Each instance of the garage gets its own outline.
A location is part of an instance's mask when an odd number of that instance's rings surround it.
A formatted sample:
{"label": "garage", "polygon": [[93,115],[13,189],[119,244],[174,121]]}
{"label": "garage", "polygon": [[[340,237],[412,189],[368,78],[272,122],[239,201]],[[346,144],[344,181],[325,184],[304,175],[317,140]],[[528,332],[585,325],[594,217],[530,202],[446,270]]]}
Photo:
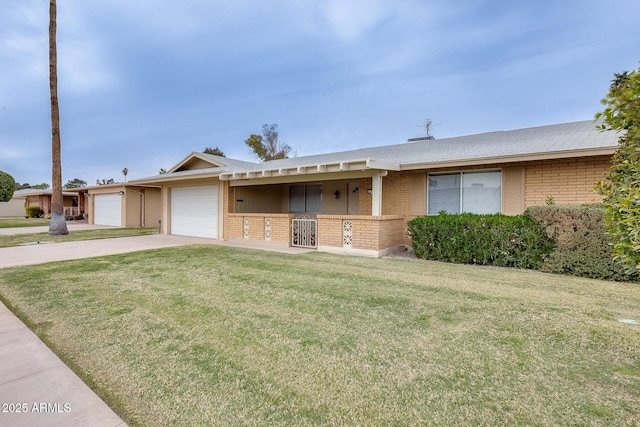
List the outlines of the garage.
{"label": "garage", "polygon": [[117,193],[113,194],[98,194],[94,195],[94,224],[98,225],[121,226],[122,224],[122,196]]}
{"label": "garage", "polygon": [[218,239],[218,185],[203,186],[179,188],[171,188],[171,234],[178,235]]}

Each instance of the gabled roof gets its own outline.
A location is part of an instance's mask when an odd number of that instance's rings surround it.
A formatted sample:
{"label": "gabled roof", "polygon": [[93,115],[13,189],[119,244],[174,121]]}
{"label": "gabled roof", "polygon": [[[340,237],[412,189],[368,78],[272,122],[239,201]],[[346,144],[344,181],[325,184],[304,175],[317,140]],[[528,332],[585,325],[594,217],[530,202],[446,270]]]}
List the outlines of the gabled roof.
{"label": "gabled roof", "polygon": [[268,161],[263,163],[249,162],[195,152],[191,153],[175,166],[166,174],[130,181],[130,184],[145,184],[194,178],[218,177],[223,180],[253,179],[280,176],[292,176],[304,174],[370,170],[406,170],[502,163],[520,161],[601,155],[610,155],[617,149],[620,133],[612,131],[602,131],[597,127],[598,123],[589,120],[584,121],[440,139],[420,140],[414,142]]}
{"label": "gabled roof", "polygon": [[225,157],[197,152],[192,152],[168,171],[168,173],[187,171],[192,170],[218,168],[235,167],[240,168],[255,165],[252,163]]}
{"label": "gabled roof", "polygon": [[414,142],[278,160],[265,162],[254,167],[222,174],[221,178],[230,180],[318,172],[327,172],[368,169],[391,170],[405,170],[452,166],[457,166],[595,155],[608,155],[613,153],[617,147],[620,134],[612,131],[603,132],[596,127],[597,123],[591,120],[585,121],[449,138],[425,140]]}

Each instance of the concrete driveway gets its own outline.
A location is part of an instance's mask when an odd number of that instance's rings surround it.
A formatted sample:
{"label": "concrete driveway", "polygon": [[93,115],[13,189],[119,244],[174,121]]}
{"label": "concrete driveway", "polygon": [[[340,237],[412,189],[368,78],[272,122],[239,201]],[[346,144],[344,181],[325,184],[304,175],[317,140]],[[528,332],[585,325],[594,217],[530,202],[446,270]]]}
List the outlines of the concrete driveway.
{"label": "concrete driveway", "polygon": [[50,262],[86,258],[146,250],[195,244],[213,244],[214,240],[208,239],[156,234],[152,235],[66,242],[60,243],[36,243],[6,248],[0,248],[0,268],[39,264]]}

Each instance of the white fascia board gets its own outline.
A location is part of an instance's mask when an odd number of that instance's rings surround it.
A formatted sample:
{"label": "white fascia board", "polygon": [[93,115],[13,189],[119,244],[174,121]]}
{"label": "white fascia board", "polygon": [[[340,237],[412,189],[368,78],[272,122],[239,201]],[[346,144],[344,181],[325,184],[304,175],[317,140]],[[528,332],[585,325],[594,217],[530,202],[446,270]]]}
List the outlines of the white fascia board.
{"label": "white fascia board", "polygon": [[400,165],[400,170],[407,170],[430,169],[449,167],[476,166],[487,164],[510,163],[523,162],[541,160],[549,160],[566,158],[611,155],[617,150],[617,147],[602,147],[598,148],[575,150],[567,150],[548,152],[499,156],[465,159],[456,159],[433,162],[412,163]]}
{"label": "white fascia board", "polygon": [[221,175],[221,180],[239,180],[268,178],[278,176],[289,176],[304,175],[326,173],[335,173],[351,171],[362,171],[370,169],[385,170],[400,170],[400,165],[392,162],[379,161],[371,158],[365,158],[339,162],[321,163],[287,167],[276,169],[267,169],[251,171],[241,171],[232,173],[226,173]]}
{"label": "white fascia board", "polygon": [[367,168],[372,169],[389,170],[400,171],[401,169],[399,163],[390,162],[382,160],[368,159],[366,163]]}

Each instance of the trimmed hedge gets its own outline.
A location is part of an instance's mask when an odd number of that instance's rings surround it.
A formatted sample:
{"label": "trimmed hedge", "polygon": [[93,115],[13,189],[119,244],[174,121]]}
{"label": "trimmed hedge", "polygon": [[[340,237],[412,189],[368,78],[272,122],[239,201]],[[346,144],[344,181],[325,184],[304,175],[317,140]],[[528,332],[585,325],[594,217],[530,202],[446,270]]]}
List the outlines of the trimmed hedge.
{"label": "trimmed hedge", "polygon": [[441,213],[436,216],[420,216],[408,222],[408,230],[412,240],[412,250],[417,257],[448,262],[500,266],[535,269],[541,266],[545,258],[553,251],[554,243],[546,234],[544,228],[528,215],[510,216],[501,215],[454,214]]}
{"label": "trimmed hedge", "polygon": [[26,208],[26,213],[29,218],[38,218],[42,217],[44,213],[42,209],[38,206],[29,206],[27,207]]}
{"label": "trimmed hedge", "polygon": [[556,249],[544,262],[539,270],[547,272],[569,274],[585,277],[620,281],[637,279],[637,277],[627,275],[623,267],[614,261],[612,257],[614,238],[607,233],[604,219],[605,209],[600,205],[581,206],[560,205],[538,206],[528,208],[526,213],[543,225],[548,236],[556,242]]}

